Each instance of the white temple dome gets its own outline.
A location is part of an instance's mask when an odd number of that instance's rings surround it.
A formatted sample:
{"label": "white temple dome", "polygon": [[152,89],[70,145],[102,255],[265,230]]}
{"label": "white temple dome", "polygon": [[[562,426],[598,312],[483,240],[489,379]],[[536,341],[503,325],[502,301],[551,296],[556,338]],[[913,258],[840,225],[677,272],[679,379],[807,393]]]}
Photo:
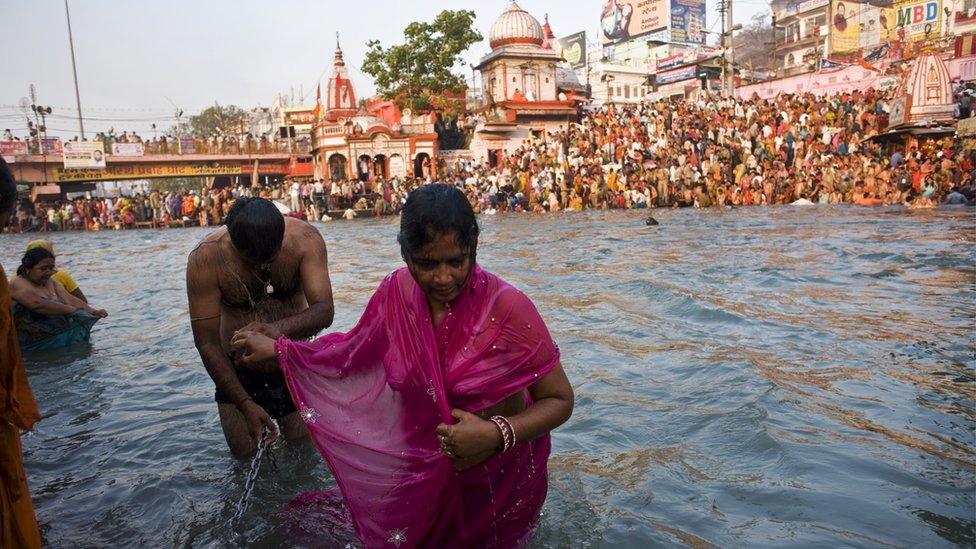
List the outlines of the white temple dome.
{"label": "white temple dome", "polygon": [[489,44],[492,50],[505,45],[518,44],[528,44],[540,46],[544,43],[545,37],[541,26],[535,18],[516,4],[513,0],[507,9],[499,17],[492,26],[489,33]]}

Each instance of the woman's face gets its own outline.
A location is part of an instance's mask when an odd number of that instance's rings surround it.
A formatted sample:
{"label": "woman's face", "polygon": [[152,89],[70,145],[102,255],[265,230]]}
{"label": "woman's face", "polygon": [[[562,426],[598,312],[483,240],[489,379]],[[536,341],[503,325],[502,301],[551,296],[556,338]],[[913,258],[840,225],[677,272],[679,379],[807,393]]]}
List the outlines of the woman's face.
{"label": "woman's face", "polygon": [[42,285],[46,284],[51,277],[56,271],[54,258],[46,258],[42,260],[32,268],[28,270],[27,275],[28,280],[35,284]]}
{"label": "woman's face", "polygon": [[420,251],[404,258],[413,277],[421,287],[429,301],[443,304],[447,304],[458,296],[467,281],[472,269],[472,262],[470,250],[462,250],[458,244],[455,232],[436,234]]}

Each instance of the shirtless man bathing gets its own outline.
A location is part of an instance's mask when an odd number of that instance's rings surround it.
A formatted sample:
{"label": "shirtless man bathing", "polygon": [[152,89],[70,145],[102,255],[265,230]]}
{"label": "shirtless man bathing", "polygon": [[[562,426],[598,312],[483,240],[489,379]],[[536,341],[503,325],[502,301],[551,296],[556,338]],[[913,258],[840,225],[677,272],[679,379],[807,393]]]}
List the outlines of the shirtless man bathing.
{"label": "shirtless man bathing", "polygon": [[308,435],[289,393],[281,372],[270,374],[240,367],[240,356],[230,350],[230,342],[236,331],[243,329],[262,332],[273,338],[284,335],[294,339],[310,338],[332,324],[334,309],[325,242],[318,230],[303,221],[284,217],[269,200],[245,197],[235,202],[227,217],[226,225],[207,236],[190,254],[187,269],[187,288],[191,323],[195,345],[209,374],[216,386],[215,398],[224,435],[232,454],[239,459],[246,459],[255,453],[265,427],[269,429],[272,442],[277,436],[276,419],[285,439],[298,439]]}

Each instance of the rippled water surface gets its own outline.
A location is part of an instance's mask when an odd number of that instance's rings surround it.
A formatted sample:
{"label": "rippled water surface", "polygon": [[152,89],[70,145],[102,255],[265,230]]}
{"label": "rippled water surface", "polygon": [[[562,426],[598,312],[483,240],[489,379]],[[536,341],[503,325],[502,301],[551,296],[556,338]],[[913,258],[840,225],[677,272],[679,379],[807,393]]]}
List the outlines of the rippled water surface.
{"label": "rippled water surface", "polygon": [[[541,547],[722,546],[972,546],[976,541],[974,518],[974,359],[976,355],[976,225],[972,209],[913,212],[898,210],[759,208],[727,211],[659,211],[660,227],[646,227],[640,214],[617,212],[482,217],[481,264],[527,292],[537,303],[563,353],[563,361],[578,396],[574,418],[554,434],[550,493],[534,544]],[[212,385],[191,342],[183,277],[186,255],[204,233],[203,229],[52,235],[62,264],[112,316],[96,326],[91,346],[62,354],[28,356],[28,371],[45,418],[25,441],[26,466],[44,538],[53,547],[206,546],[240,543],[262,547],[315,546],[314,525],[282,510],[295,495],[331,484],[329,473],[313,448],[282,443],[276,450],[278,471],[263,469],[239,537],[225,526],[243,489],[244,466],[229,458],[218,423]],[[351,328],[381,277],[400,264],[395,239],[398,219],[320,224],[328,244],[337,313],[333,330]],[[27,236],[0,236],[0,260],[9,273],[14,271]]]}

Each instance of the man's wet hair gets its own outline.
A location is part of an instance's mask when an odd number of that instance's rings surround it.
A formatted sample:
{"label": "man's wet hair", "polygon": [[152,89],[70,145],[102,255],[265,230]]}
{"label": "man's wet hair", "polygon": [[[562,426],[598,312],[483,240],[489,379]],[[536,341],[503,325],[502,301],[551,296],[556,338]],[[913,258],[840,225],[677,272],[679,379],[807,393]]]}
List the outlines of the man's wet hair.
{"label": "man's wet hair", "polygon": [[417,253],[438,235],[452,233],[456,235],[458,247],[469,254],[473,262],[476,257],[479,229],[475,215],[465,194],[454,186],[445,184],[426,184],[410,193],[404,205],[401,215],[400,231],[397,238],[401,248],[401,254],[405,259]]}
{"label": "man's wet hair", "polygon": [[0,214],[11,212],[15,207],[17,196],[17,192],[16,183],[12,171],[2,157],[0,157]]}
{"label": "man's wet hair", "polygon": [[242,198],[237,200],[231,208],[225,221],[234,248],[248,260],[259,263],[267,262],[273,259],[280,249],[284,238],[285,222],[283,215],[271,201],[260,198]]}

